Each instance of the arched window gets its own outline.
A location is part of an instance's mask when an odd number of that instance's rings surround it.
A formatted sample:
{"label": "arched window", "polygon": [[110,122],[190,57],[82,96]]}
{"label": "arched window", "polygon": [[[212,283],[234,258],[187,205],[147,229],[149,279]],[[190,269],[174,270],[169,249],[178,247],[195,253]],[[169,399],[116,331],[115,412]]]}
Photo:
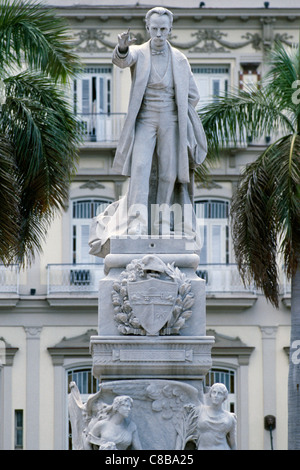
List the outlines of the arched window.
{"label": "arched window", "polygon": [[74,381],[79,389],[83,402],[86,400],[89,395],[97,392],[99,384],[97,379],[92,375],[92,368],[82,368],[80,369],[75,369],[69,370],[67,374],[68,378],[68,389],[71,382]]}
{"label": "arched window", "polygon": [[73,201],[72,210],[72,263],[94,263],[99,261],[97,257],[89,255],[89,246],[88,244],[91,220],[94,217],[105,210],[105,208],[112,202],[104,199],[80,199]]}
{"label": "arched window", "polygon": [[229,227],[228,223],[229,211],[229,202],[224,200],[214,199],[206,199],[195,202],[195,210],[200,228],[202,245],[200,257],[200,264],[227,264],[230,262],[229,241]]}
{"label": "arched window", "polygon": [[206,376],[206,386],[211,387],[215,383],[223,383],[226,387],[228,391],[228,399],[224,404],[224,408],[231,412],[236,412],[236,375],[235,370],[222,368],[212,368]]}

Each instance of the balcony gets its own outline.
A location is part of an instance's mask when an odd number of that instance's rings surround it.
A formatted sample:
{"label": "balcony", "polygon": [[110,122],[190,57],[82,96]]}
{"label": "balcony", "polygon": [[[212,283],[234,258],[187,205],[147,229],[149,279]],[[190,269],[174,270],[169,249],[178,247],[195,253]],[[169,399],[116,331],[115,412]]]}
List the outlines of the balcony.
{"label": "balcony", "polygon": [[[98,281],[104,277],[104,264],[48,264],[48,294],[63,293],[90,292],[98,292]],[[206,264],[204,265],[199,265],[196,274],[200,277],[206,280],[206,291],[208,294],[213,293],[255,293],[254,287],[246,288],[241,281],[236,264]]]}
{"label": "balcony", "polygon": [[126,113],[106,113],[96,114],[92,113],[88,114],[83,114],[77,113],[77,117],[80,122],[80,126],[84,142],[100,142],[104,143],[113,142],[117,142],[120,136],[121,130],[122,130],[126,115]]}
{"label": "balcony", "polygon": [[47,293],[48,295],[59,294],[65,294],[96,293],[98,290],[98,285],[99,281],[104,275],[104,267],[103,263],[95,264],[48,264],[47,268],[48,272],[48,286]]}
{"label": "balcony", "polygon": [[204,265],[199,265],[196,274],[200,277],[206,281],[206,291],[208,294],[213,293],[250,293],[255,294],[256,292],[253,286],[245,287],[240,277],[236,264],[206,264]]}
{"label": "balcony", "polygon": [[[48,272],[47,291],[48,299],[51,305],[58,305],[61,300],[61,305],[67,305],[67,298],[70,302],[70,305],[74,305],[72,298],[77,299],[78,306],[82,305],[87,307],[88,297],[91,306],[96,306],[95,301],[99,286],[99,280],[104,277],[104,263],[99,264],[50,264],[46,267]],[[215,309],[219,310],[227,307],[235,311],[241,311],[252,306],[256,301],[258,292],[253,285],[245,287],[242,282],[236,264],[203,264],[198,266],[196,273],[199,277],[205,280],[206,284],[207,307],[214,310]],[[4,292],[17,292],[18,286],[18,271],[17,267],[5,268],[5,277],[0,269],[0,294]],[[280,292],[282,296],[282,301],[286,306],[290,307],[290,283],[287,282],[285,277],[282,273],[280,287]]]}
{"label": "balcony", "polygon": [[10,265],[9,267],[3,266],[5,265],[0,264],[0,295],[5,294],[14,294],[18,295],[19,293],[19,266],[17,265]]}
{"label": "balcony", "polygon": [[257,293],[254,286],[245,287],[240,277],[236,264],[204,264],[198,266],[196,273],[199,277],[205,280],[206,284],[206,304],[207,310],[212,312],[225,311],[240,313],[253,306],[257,299]]}

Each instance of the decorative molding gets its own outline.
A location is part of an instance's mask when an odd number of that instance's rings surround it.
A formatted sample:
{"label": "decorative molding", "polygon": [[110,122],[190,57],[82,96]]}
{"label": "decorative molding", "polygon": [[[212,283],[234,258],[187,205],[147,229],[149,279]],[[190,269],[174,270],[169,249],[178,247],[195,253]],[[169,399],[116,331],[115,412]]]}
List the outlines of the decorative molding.
{"label": "decorative molding", "polygon": [[[74,34],[78,39],[73,42],[74,51],[78,53],[80,52],[85,53],[96,53],[103,52],[101,53],[109,52],[116,47],[117,42],[112,42],[108,40],[110,33],[107,33],[100,29],[92,28],[82,30]],[[145,37],[140,33],[135,34],[133,31],[132,34],[136,39],[136,45],[141,44],[145,41]]]}
{"label": "decorative molding", "polygon": [[[277,19],[269,18],[261,18],[263,32],[262,37],[260,34],[248,32],[240,38],[245,41],[235,42],[231,42],[224,39],[228,34],[218,30],[208,29],[200,29],[190,35],[196,39],[188,42],[176,42],[177,36],[171,36],[169,40],[171,45],[180,49],[187,50],[190,52],[221,53],[225,53],[251,45],[255,51],[265,49],[269,49],[274,41],[280,41],[292,48],[293,42],[289,41],[294,37],[286,33],[278,33],[274,36],[273,26]],[[89,53],[109,52],[116,47],[116,42],[109,41],[110,34],[100,29],[92,28],[79,31],[75,35],[78,39],[73,42],[74,52]],[[133,33],[132,34],[136,39],[137,45],[143,44],[148,38],[141,33]]]}
{"label": "decorative molding", "polygon": [[277,332],[278,328],[277,326],[262,326],[260,327],[262,334],[262,338],[265,339],[275,339],[276,337]]}
{"label": "decorative molding", "polygon": [[217,183],[213,180],[209,180],[204,182],[198,183],[196,183],[196,188],[199,189],[211,190],[214,189],[222,189],[222,185]]}
{"label": "decorative molding", "polygon": [[24,327],[26,334],[26,338],[32,340],[30,339],[35,339],[39,340],[40,338],[40,334],[43,328],[41,327]]}
{"label": "decorative molding", "polygon": [[109,52],[109,49],[115,48],[115,44],[109,42],[105,38],[110,36],[110,34],[106,33],[101,30],[96,29],[92,28],[94,29],[89,29],[83,30],[77,33],[75,33],[75,37],[78,37],[78,40],[73,42],[74,50],[76,52],[90,53],[101,52]]}
{"label": "decorative molding", "polygon": [[[251,33],[249,32],[241,37],[246,41],[238,42],[229,42],[224,39],[227,35],[227,33],[220,32],[219,30],[207,29],[201,29],[190,35],[196,38],[196,40],[185,43],[179,43],[175,41],[176,36],[170,37],[170,42],[172,46],[177,47],[181,49],[187,49],[191,52],[230,52],[230,50],[239,49],[251,44],[256,51],[261,49],[261,44],[262,40],[261,36],[257,33]],[[221,47],[217,47],[216,42]]]}
{"label": "decorative molding", "polygon": [[211,348],[214,343],[214,338],[206,336],[199,337],[179,336],[158,336],[154,337],[146,336],[125,337],[117,336],[95,336],[91,338],[91,344],[90,348],[93,359],[93,371],[95,376],[104,379],[143,377],[144,378],[154,377],[161,378],[180,378],[184,377],[189,378],[199,378],[206,374],[211,367]]}
{"label": "decorative molding", "polygon": [[105,189],[105,187],[104,185],[100,183],[95,180],[88,180],[88,181],[81,185],[80,188],[81,189],[87,189],[91,190],[100,189]]}
{"label": "decorative molding", "polygon": [[73,337],[67,338],[63,337],[61,341],[54,346],[47,349],[52,359],[53,365],[63,365],[64,361],[66,357],[71,358],[77,358],[79,357],[84,358],[88,357],[90,360],[90,340],[91,336],[97,335],[97,330],[91,329],[80,335]]}
{"label": "decorative molding", "polygon": [[275,36],[274,41],[277,42],[277,41],[281,42],[290,47],[294,47],[293,46],[295,43],[295,41],[293,42],[290,41],[290,39],[294,39],[294,37],[290,35],[287,34],[289,33],[284,33],[280,34],[278,32]]}
{"label": "decorative molding", "polygon": [[17,352],[20,349],[16,347],[12,347],[9,343],[7,343],[3,337],[0,337],[0,367],[3,366],[11,366],[13,365],[14,357]]}
{"label": "decorative molding", "polygon": [[[254,33],[248,32],[240,38],[244,41],[236,42],[231,42],[225,39],[227,33],[212,29],[200,29],[190,35],[196,39],[186,42],[176,42],[177,36],[171,36],[169,41],[172,46],[191,52],[210,52],[227,53],[231,50],[239,49],[251,45],[256,51],[261,50],[262,38],[258,33]],[[75,33],[76,40],[73,43],[75,52],[90,53],[109,52],[116,47],[116,42],[109,41],[110,34],[100,29],[92,28],[90,29],[85,29]],[[143,44],[147,39],[145,34],[131,32],[136,39],[135,45]],[[269,28],[268,23],[265,28]]]}
{"label": "decorative molding", "polygon": [[263,17],[259,19],[262,24],[263,36],[263,46],[265,50],[269,50],[271,47],[273,43],[274,37],[274,23],[276,22],[276,18],[272,17]]}
{"label": "decorative molding", "polygon": [[207,336],[213,336],[215,339],[215,343],[212,347],[212,359],[216,358],[237,357],[239,365],[249,365],[250,357],[255,348],[247,346],[246,344],[241,341],[239,337],[232,337],[224,335],[219,333],[211,329],[206,332]]}

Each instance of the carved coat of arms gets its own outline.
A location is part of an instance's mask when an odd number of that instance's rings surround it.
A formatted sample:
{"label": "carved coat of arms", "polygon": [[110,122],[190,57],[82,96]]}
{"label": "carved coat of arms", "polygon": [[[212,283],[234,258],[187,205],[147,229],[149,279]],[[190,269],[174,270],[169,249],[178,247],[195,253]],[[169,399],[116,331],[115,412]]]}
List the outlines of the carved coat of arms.
{"label": "carved coat of arms", "polygon": [[158,257],[154,255],[146,255],[142,259],[134,260],[126,266],[126,270],[122,272],[118,281],[113,284],[112,301],[114,306],[115,318],[119,330],[122,334],[153,335],[159,335],[178,334],[180,330],[192,313],[191,309],[194,302],[194,296],[191,290],[191,281],[174,265],[166,264]]}

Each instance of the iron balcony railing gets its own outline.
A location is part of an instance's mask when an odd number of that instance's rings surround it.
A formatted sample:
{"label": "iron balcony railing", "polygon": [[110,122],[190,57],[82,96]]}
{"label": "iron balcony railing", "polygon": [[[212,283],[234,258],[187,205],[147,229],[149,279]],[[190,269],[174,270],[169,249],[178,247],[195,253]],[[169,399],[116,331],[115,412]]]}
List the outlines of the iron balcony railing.
{"label": "iron balcony railing", "polygon": [[126,113],[103,113],[99,114],[91,113],[86,114],[84,113],[77,113],[77,118],[79,122],[80,128],[82,135],[84,141],[89,142],[115,142],[119,140],[120,134],[124,124]]}
{"label": "iron balcony railing", "polygon": [[59,293],[90,293],[97,292],[99,287],[98,284],[100,279],[104,277],[104,263],[91,263],[89,264],[48,264],[47,268],[48,272],[48,295]]}
{"label": "iron balcony railing", "polygon": [[19,294],[19,266],[16,264],[12,264],[14,265],[7,266],[0,264],[0,294]]}

